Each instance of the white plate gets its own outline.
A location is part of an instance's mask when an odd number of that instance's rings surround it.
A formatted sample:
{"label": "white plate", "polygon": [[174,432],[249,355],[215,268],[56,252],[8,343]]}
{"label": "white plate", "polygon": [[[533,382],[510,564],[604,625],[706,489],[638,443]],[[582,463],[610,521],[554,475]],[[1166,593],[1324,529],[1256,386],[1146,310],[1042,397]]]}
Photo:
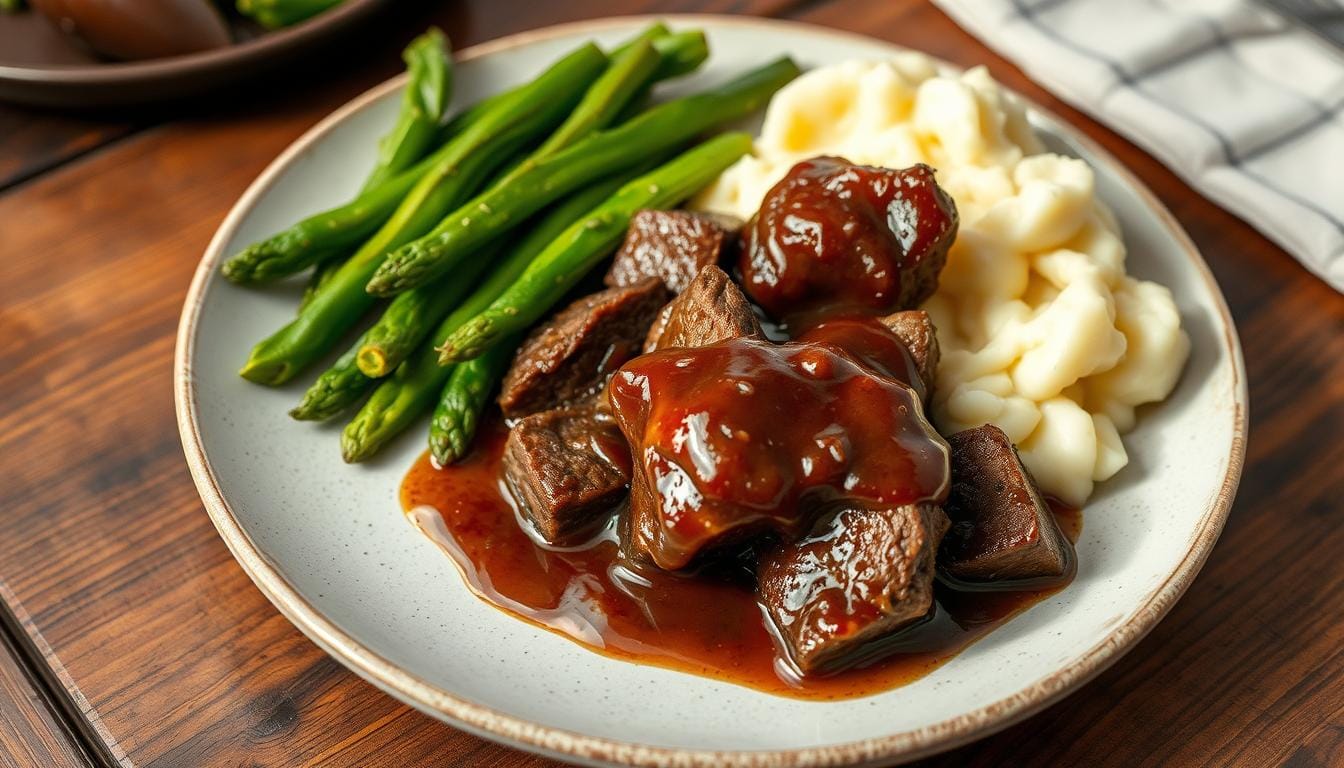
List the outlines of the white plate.
{"label": "white plate", "polygon": [[[247,383],[235,374],[252,344],[293,317],[294,286],[263,292],[239,289],[216,277],[223,257],[309,213],[343,202],[357,187],[398,104],[397,80],[356,98],[301,138],[263,173],[231,211],[202,260],[183,310],[176,357],[177,410],[187,458],[207,509],[227,544],[257,585],[293,623],[344,664],[398,698],[467,730],[528,749],[593,764],[802,766],[905,760],[965,742],[1024,718],[1081,685],[1131,647],[1165,614],[1201,566],[1223,525],[1241,470],[1247,402],[1240,349],[1224,301],[1194,246],[1149,191],[1092,142],[1038,109],[1032,117],[1055,148],[1083,157],[1097,170],[1097,190],[1119,217],[1129,247],[1131,272],[1171,287],[1194,346],[1188,369],[1170,401],[1144,411],[1138,428],[1126,438],[1132,462],[1088,503],[1076,581],[913,684],[871,697],[834,703],[793,700],[682,673],[611,659],[502,613],[469,593],[448,558],[406,522],[398,505],[399,481],[423,447],[424,428],[416,428],[368,466],[346,467],[338,456],[338,424],[318,427],[286,418],[306,382],[273,390]],[[881,58],[897,50],[887,43],[797,24],[712,17],[670,17],[672,25],[704,27],[714,52],[707,68],[675,89],[699,88],[787,52],[806,66],[858,57]],[[460,105],[524,80],[581,40],[618,41],[649,20],[629,18],[568,25],[506,38],[462,52],[455,99]]]}

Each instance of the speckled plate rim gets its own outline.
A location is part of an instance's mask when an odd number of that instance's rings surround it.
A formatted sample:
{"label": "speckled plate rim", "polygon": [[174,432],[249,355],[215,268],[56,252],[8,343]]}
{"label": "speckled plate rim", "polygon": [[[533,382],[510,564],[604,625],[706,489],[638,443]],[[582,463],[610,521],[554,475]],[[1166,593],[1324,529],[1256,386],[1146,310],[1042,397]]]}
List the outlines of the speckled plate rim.
{"label": "speckled plate rim", "polygon": [[[1143,199],[1187,257],[1214,298],[1221,322],[1221,338],[1232,367],[1233,436],[1229,446],[1227,472],[1216,495],[1201,517],[1184,558],[1161,585],[1142,599],[1133,617],[1078,657],[1074,664],[986,706],[927,727],[849,743],[786,750],[712,751],[649,746],[587,735],[540,725],[472,702],[433,685],[381,657],[327,619],[296,590],[248,536],[225,499],[203,447],[198,425],[191,364],[204,290],[225,254],[222,250],[259,199],[296,159],[337,125],[403,84],[401,76],[374,87],[333,112],[284,150],[240,197],[213,237],[196,272],[186,298],[177,336],[174,371],[175,410],[187,462],[208,514],[235,558],[267,598],[315,643],[364,678],[403,701],[471,733],[552,757],[592,764],[619,764],[665,768],[669,766],[715,766],[750,768],[801,768],[815,766],[849,766],[912,760],[961,745],[1004,728],[1038,712],[1095,677],[1143,638],[1181,597],[1206,560],[1226,521],[1241,476],[1247,431],[1248,397],[1242,352],[1233,320],[1211,271],[1184,230],[1151,191],[1106,150],[1050,112],[1023,98],[1043,126],[1082,147]],[[866,43],[892,44],[859,35],[792,21],[707,15],[664,14],[655,16],[627,16],[563,24],[512,35],[465,49],[458,54],[460,61],[479,58],[552,38],[660,19],[679,25],[736,25],[768,30],[782,28]]]}

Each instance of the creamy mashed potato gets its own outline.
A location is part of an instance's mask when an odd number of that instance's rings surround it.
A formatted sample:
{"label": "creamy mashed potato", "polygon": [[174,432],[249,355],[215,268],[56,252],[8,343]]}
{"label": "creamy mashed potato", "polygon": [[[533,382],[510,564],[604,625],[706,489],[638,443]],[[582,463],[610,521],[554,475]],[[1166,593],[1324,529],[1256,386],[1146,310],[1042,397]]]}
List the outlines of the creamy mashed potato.
{"label": "creamy mashed potato", "polygon": [[1022,105],[978,67],[960,76],[939,75],[929,57],[912,53],[882,62],[852,61],[811,71],[778,92],[770,103],[754,155],[743,159],[695,199],[693,207],[749,218],[770,188],[799,160],[823,154],[839,155],[853,162],[898,168],[922,161],[936,168],[939,182],[955,199],[962,222],[936,294],[924,305],[936,324],[942,355],[936,383],[932,417],[944,434],[992,422],[1008,433],[1043,490],[1069,503],[1081,506],[1097,483],[1111,477],[1129,461],[1120,434],[1134,427],[1136,406],[1165,398],[1174,387],[1190,349],[1171,294],[1165,287],[1127,276],[1125,248],[1112,214],[1094,195],[1094,173],[1083,161],[1046,153],[1026,121]]}

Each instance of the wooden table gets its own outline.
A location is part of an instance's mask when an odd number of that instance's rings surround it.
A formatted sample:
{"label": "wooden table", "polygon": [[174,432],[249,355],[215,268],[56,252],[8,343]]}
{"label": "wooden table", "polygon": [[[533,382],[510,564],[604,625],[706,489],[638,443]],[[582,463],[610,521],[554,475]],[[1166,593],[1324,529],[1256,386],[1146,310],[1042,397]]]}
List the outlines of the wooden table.
{"label": "wooden table", "polygon": [[771,15],[853,30],[921,48],[963,65],[987,64],[995,76],[1062,114],[1119,156],[1156,191],[1198,243],[1228,297],[1245,345],[1254,416],[1245,477],[1227,529],[1199,579],[1163,623],[1130,654],[1082,690],[1025,723],[931,761],[928,765],[1344,765],[1344,308],[1344,300],[1249,227],[1205,200],[1144,153],[1038,88],[927,4],[890,0],[586,0],[568,3],[457,0],[438,9],[387,15],[329,64],[286,73],[217,100],[154,110],[68,116],[0,106],[0,617],[0,765],[275,766],[544,765],[548,761],[485,742],[418,714],[372,688],[321,652],[279,615],[235,565],[202,508],[180,455],[169,376],[176,323],[188,281],[207,240],[246,185],[281,149],[330,110],[399,69],[399,45],[433,20],[461,46],[549,23],[621,13],[705,11]]}

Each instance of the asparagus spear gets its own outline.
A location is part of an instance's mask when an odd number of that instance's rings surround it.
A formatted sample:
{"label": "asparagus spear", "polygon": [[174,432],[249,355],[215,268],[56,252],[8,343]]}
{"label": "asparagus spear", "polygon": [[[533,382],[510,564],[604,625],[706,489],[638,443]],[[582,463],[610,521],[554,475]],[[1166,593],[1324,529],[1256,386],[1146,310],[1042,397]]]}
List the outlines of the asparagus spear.
{"label": "asparagus spear", "polygon": [[635,211],[645,208],[663,208],[673,206],[690,196],[751,149],[751,137],[743,133],[726,133],[707,141],[657,169],[626,184],[614,195],[571,226],[548,246],[509,289],[491,304],[490,308],[454,331],[441,348],[441,362],[461,362],[475,357],[503,337],[525,329],[536,321],[600,260],[618,244]]}
{"label": "asparagus spear", "polygon": [[[441,147],[428,157],[377,185],[368,184],[351,203],[313,215],[268,238],[248,246],[224,264],[222,274],[233,282],[241,284],[262,283],[295,274],[316,263],[327,253],[350,248],[370,235],[387,220],[414,185],[448,150],[447,143],[500,103],[513,98],[525,85],[486,98],[461,112],[438,130],[432,144]],[[700,32],[683,32],[655,38],[654,43],[660,54],[660,63],[654,79],[671,78],[693,70],[708,55]],[[655,25],[649,31],[618,48],[618,53],[660,30],[666,32],[660,25]]]}
{"label": "asparagus spear", "polygon": [[434,142],[440,148],[411,167],[374,186],[367,186],[350,203],[313,215],[270,237],[246,247],[223,265],[221,272],[233,282],[243,284],[264,282],[294,274],[324,258],[329,253],[350,248],[370,235],[389,218],[416,183],[451,151],[450,142],[499,104],[515,96],[520,87],[485,99],[460,113],[437,131]]}
{"label": "asparagus spear", "polygon": [[343,0],[237,0],[236,7],[240,14],[250,17],[269,29],[276,29],[292,25],[321,13],[339,4]]}
{"label": "asparagus spear", "polygon": [[[390,373],[396,366],[387,366],[386,373],[366,373],[360,359],[378,327],[390,323],[390,318],[404,318],[407,313],[424,312],[423,308],[405,306],[401,301],[411,296],[413,292],[407,292],[391,303],[378,323],[365,332],[331,367],[320,375],[305,393],[300,403],[289,412],[296,420],[326,420],[344,411],[366,393],[376,383],[377,379]],[[470,273],[455,275],[453,281],[438,287],[443,289],[442,300],[451,308],[476,281],[479,271],[494,259],[488,255],[472,265]],[[406,326],[425,321],[430,328],[442,315],[432,320],[401,320]]]}
{"label": "asparagus spear", "polygon": [[314,267],[304,288],[298,308],[299,313],[309,304],[320,289],[325,286],[345,262],[343,256],[333,256],[319,261]]}
{"label": "asparagus spear", "polygon": [[436,137],[451,94],[453,68],[448,40],[438,28],[432,28],[415,39],[402,52],[407,67],[408,79],[403,94],[398,120],[392,130],[380,140],[378,159],[363,188],[367,190],[382,183],[397,173],[410,167],[422,158]]}
{"label": "asparagus spear", "polygon": [[[435,27],[412,41],[402,53],[408,68],[408,82],[403,93],[402,107],[396,127],[379,141],[379,157],[360,191],[367,191],[380,185],[421,159],[429,146],[443,143],[448,137],[442,136],[440,123],[451,91],[451,56],[446,37]],[[298,311],[308,305],[318,290],[329,281],[345,260],[343,255],[317,260],[302,295]],[[462,128],[460,124],[452,126],[454,136]]]}
{"label": "asparagus spear", "polygon": [[503,183],[524,173],[538,161],[570,146],[599,128],[608,125],[633,94],[645,83],[649,81],[660,62],[660,56],[648,39],[638,39],[629,47],[613,57],[610,66],[590,87],[570,117],[522,164],[504,179]]}
{"label": "asparagus spear", "polygon": [[[411,42],[402,54],[408,66],[409,80],[403,95],[402,110],[394,130],[379,141],[380,156],[361,190],[361,194],[378,187],[415,162],[421,160],[428,146],[442,143],[460,131],[464,121],[456,120],[450,127],[451,135],[445,136],[440,122],[451,87],[451,62],[446,39],[438,29],[433,28]],[[299,311],[308,305],[318,290],[329,281],[346,259],[344,253],[334,256],[318,255],[300,300]],[[240,279],[245,272],[244,263],[236,257],[223,267],[226,274]],[[268,269],[276,269],[281,262],[272,262],[266,265],[253,262],[250,274],[264,274]],[[283,268],[282,274],[288,274],[288,268]],[[253,256],[259,256],[261,251],[254,251]]]}
{"label": "asparagus spear", "polygon": [[355,361],[357,368],[370,378],[379,378],[389,374],[415,351],[436,326],[460,301],[482,271],[494,259],[492,254],[481,253],[458,270],[430,284],[398,295],[387,307],[383,314],[364,336]]}
{"label": "asparagus spear", "polygon": [[660,61],[652,79],[645,87],[650,87],[656,82],[685,75],[697,69],[708,57],[709,51],[707,42],[701,30],[688,30],[662,36],[653,40],[653,44],[660,57]]}
{"label": "asparagus spear", "polygon": [[296,420],[325,420],[337,415],[353,404],[371,388],[375,380],[362,373],[356,365],[356,356],[367,334],[365,334],[307,389],[300,403],[288,413]]}
{"label": "asparagus spear", "polygon": [[430,424],[429,447],[434,460],[440,467],[452,463],[465,455],[475,434],[480,414],[488,404],[489,397],[507,371],[521,336],[517,335],[507,342],[495,345],[478,357],[452,367],[452,372],[435,408]]}
{"label": "asparagus spear", "polygon": [[537,219],[535,225],[528,227],[526,236],[510,249],[509,254],[460,306],[446,317],[433,334],[433,343],[424,346],[380,383],[374,393],[344,430],[342,437],[342,452],[346,461],[355,462],[367,459],[433,405],[452,372],[452,367],[440,366],[434,346],[441,343],[461,324],[484,310],[516,280],[543,249],[575,221],[625,183],[630,176],[619,175],[598,182],[558,204]]}
{"label": "asparagus spear", "polygon": [[[484,255],[473,262],[478,265],[470,274],[454,273],[454,285],[426,286],[398,297],[389,307],[380,321],[362,336],[353,349],[344,355],[309,388],[300,404],[290,414],[296,419],[325,419],[335,415],[359,399],[374,383],[374,377],[386,375],[405,359],[428,331],[459,300],[462,289],[474,282],[478,268],[495,259]],[[614,191],[623,179],[610,179],[559,208],[553,220],[543,220],[531,240],[523,244],[521,253],[534,255],[569,222]],[[665,48],[659,62],[661,71],[673,74],[694,60],[695,36],[682,35],[677,45]],[[613,58],[622,58],[641,41],[665,35],[667,31],[660,25],[655,25],[618,49]],[[513,280],[526,264],[520,258],[515,265],[506,269],[499,290]],[[441,305],[427,310],[417,294],[430,288]],[[454,120],[474,121],[473,111],[484,111],[497,97],[491,97]],[[586,96],[566,124],[587,121],[585,103],[591,100]],[[361,352],[383,356],[380,361],[361,366]],[[424,330],[394,334],[388,332],[393,328]],[[314,281],[332,273],[327,270],[320,270],[314,274]],[[679,62],[677,67],[667,68],[668,56]],[[599,80],[611,77],[610,71],[620,69],[615,64]],[[478,309],[489,304],[488,298],[480,302]]]}
{"label": "asparagus spear", "polygon": [[497,183],[458,208],[429,233],[391,253],[374,274],[366,289],[374,295],[387,296],[424,284],[459,264],[474,248],[504,232],[541,207],[594,178],[636,165],[646,157],[675,147],[709,128],[745,116],[758,108],[776,91],[800,72],[792,60],[784,58],[710,91],[661,104],[620,126],[597,133],[549,157],[503,183]]}
{"label": "asparagus spear", "polygon": [[[385,376],[410,355],[444,316],[456,305],[469,281],[462,273],[465,268],[474,274],[479,271],[478,264],[486,259],[479,254],[458,269],[431,282],[398,295],[370,331],[357,359],[358,366],[366,374],[373,377]],[[621,49],[605,72],[590,87],[578,105],[562,125],[526,159],[503,178],[515,178],[543,159],[609,123],[632,95],[647,83],[661,59],[647,38],[659,29],[654,27]]]}
{"label": "asparagus spear", "polygon": [[392,216],[331,279],[295,320],[255,346],[240,375],[258,383],[281,384],[326,351],[374,302],[362,288],[389,251],[427,232],[486,178],[491,170],[525,143],[557,124],[606,65],[606,56],[589,43],[559,61],[524,88],[497,104],[444,147],[448,150],[407,195]]}
{"label": "asparagus spear", "polygon": [[383,184],[363,192],[349,203],[311,216],[264,240],[251,244],[225,262],[220,272],[233,283],[248,284],[265,282],[297,273],[333,251],[346,249],[374,232],[390,215],[441,154],[437,153],[413,168],[398,174]]}

